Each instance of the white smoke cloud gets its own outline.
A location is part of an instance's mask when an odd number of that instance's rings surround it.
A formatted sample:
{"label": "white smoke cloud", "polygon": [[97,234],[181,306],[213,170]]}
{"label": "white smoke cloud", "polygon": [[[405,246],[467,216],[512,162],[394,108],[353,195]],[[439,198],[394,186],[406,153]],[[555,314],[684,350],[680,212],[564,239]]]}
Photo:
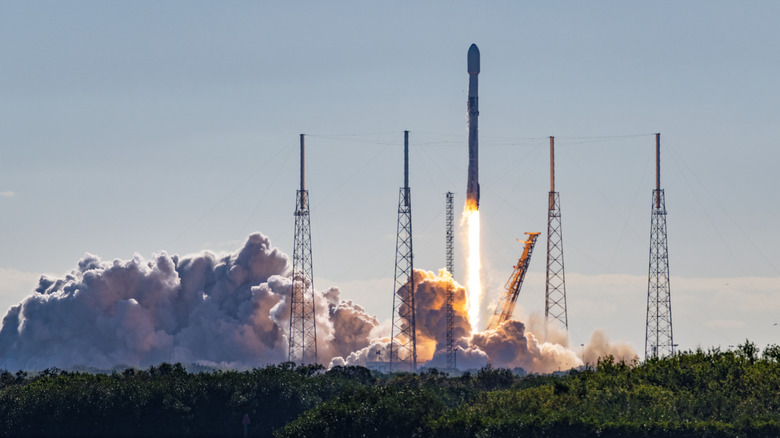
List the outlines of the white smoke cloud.
{"label": "white smoke cloud", "polygon": [[[468,321],[465,289],[454,281],[451,276],[446,270],[442,269],[437,275],[430,271],[414,270],[415,301],[416,344],[418,363],[422,364],[434,358],[437,354],[437,350],[443,349],[446,344],[446,293],[451,290],[453,294],[453,307],[454,311],[453,330],[456,340],[469,335],[471,331],[471,327]],[[379,331],[379,336],[374,336],[366,347],[346,355],[334,358],[330,365],[365,365],[367,361],[389,361],[390,320],[383,324],[374,324],[372,335]],[[402,293],[410,288],[401,288]]]}
{"label": "white smoke cloud", "polygon": [[543,314],[538,312],[534,312],[529,315],[527,319],[527,331],[534,333],[537,339],[542,342],[548,342],[560,345],[567,348],[569,347],[569,341],[568,334],[559,322],[553,319],[548,322]]}
{"label": "white smoke cloud", "polygon": [[327,319],[321,318],[320,321],[327,321],[324,328],[320,327],[318,333],[327,332],[324,348],[318,351],[320,361],[326,365],[334,356],[346,356],[367,346],[370,340],[374,338],[374,332],[380,325],[376,317],[366,313],[364,308],[350,301],[339,301],[339,289],[332,288],[323,295],[325,299],[321,302],[327,302]]}
{"label": "white smoke cloud", "polygon": [[455,342],[458,346],[457,359],[459,369],[467,369],[479,364],[490,363],[495,367],[513,368],[519,367],[531,372],[549,372],[569,369],[582,364],[575,353],[559,343],[538,341],[534,334],[526,330],[525,324],[519,321],[507,321],[495,329],[472,334],[466,304],[466,294],[464,288],[453,280],[450,274],[443,270],[437,274],[415,269],[416,294],[415,294],[417,333],[418,359],[424,362],[431,361],[424,366],[446,367],[446,355],[443,351],[446,347],[446,312],[445,299],[448,289],[453,291],[454,330]]}
{"label": "white smoke cloud", "polygon": [[[456,368],[460,370],[478,370],[490,364],[490,359],[484,351],[474,346],[454,345]],[[428,368],[436,368],[442,370],[447,369],[447,364],[446,351],[440,348],[431,360],[423,365]]]}
{"label": "white smoke cloud", "polygon": [[[489,363],[496,367],[514,368],[519,367],[531,372],[549,372],[569,369],[583,364],[576,354],[565,346],[565,337],[553,329],[549,333],[550,337],[563,343],[539,341],[533,333],[527,331],[525,325],[519,321],[507,321],[494,330],[472,334],[467,312],[466,293],[463,287],[454,281],[446,270],[440,270],[438,274],[428,271],[414,270],[418,363],[426,367],[446,368],[446,296],[449,290],[453,292],[453,331],[455,336],[456,360],[459,369],[479,368]],[[365,365],[367,361],[387,361],[390,337],[371,340],[370,345],[345,356],[335,357],[330,365]]]}
{"label": "white smoke cloud", "polygon": [[453,335],[456,340],[469,335],[471,331],[471,326],[468,319],[466,292],[464,288],[453,280],[450,273],[443,269],[436,274],[430,271],[415,270],[415,295],[417,346],[418,361],[424,362],[432,359],[437,350],[445,348],[447,324],[446,317],[446,295],[451,290],[453,294]]}
{"label": "white smoke cloud", "polygon": [[147,262],[139,255],[130,260],[101,261],[98,257],[88,254],[79,262],[77,267],[63,278],[41,277],[35,293],[10,309],[4,318],[0,336],[0,367],[11,369],[54,366],[65,368],[79,365],[109,368],[119,365],[146,366],[164,361],[220,363],[246,367],[281,361],[284,357],[284,334],[280,327],[280,315],[274,315],[273,310],[289,294],[288,265],[287,257],[271,246],[267,238],[254,233],[239,252],[219,258],[208,252],[181,258],[162,253]]}
{"label": "white smoke cloud", "polygon": [[581,365],[582,363],[574,352],[559,344],[548,342],[540,342],[533,333],[527,331],[524,322],[513,320],[507,320],[494,330],[487,330],[481,333],[475,333],[470,342],[486,353],[494,367],[507,368],[513,368],[520,367],[527,371],[546,373],[562,370],[567,370]]}
{"label": "white smoke cloud", "polygon": [[371,340],[368,346],[357,350],[344,357],[339,356],[332,359],[329,365],[329,367],[350,365],[351,366],[366,366],[368,362],[389,362],[389,355],[390,337],[384,337]]}
{"label": "white smoke cloud", "polygon": [[619,342],[611,343],[603,330],[596,330],[592,335],[589,341],[584,347],[582,361],[591,366],[598,364],[598,359],[607,356],[611,355],[616,362],[624,361],[629,364],[638,359],[638,355],[632,346],[625,342]]}
{"label": "white smoke cloud", "polygon": [[[446,369],[446,295],[448,291],[453,291],[454,330],[457,367],[462,370],[480,368],[488,364],[503,368],[522,368],[528,372],[547,373],[582,366],[583,362],[574,351],[568,348],[568,337],[564,331],[553,325],[545,328],[544,318],[533,314],[530,319],[533,329],[529,330],[523,322],[515,320],[506,321],[495,329],[472,334],[468,319],[465,290],[443,269],[437,275],[430,271],[414,270],[418,364],[430,368]],[[365,365],[369,362],[385,362],[389,360],[390,320],[378,325],[375,318],[365,327],[359,342],[349,345],[353,347],[370,340],[363,348],[353,350],[349,354],[334,356],[329,365]],[[618,360],[625,359],[629,360],[636,355],[629,345],[624,343],[610,344],[603,332],[596,331],[585,349],[585,357],[600,357],[611,354]],[[376,333],[379,327],[384,327],[380,336]],[[362,337],[370,326],[368,337]],[[544,338],[535,334],[540,332]]]}
{"label": "white smoke cloud", "polygon": [[[238,252],[222,256],[207,252],[181,257],[162,252],[148,261],[137,255],[129,260],[104,261],[88,253],[70,273],[60,278],[41,277],[36,291],[6,313],[0,329],[0,369],[67,368],[85,366],[108,369],[120,366],[145,367],[163,362],[197,363],[244,369],[287,361],[291,282],[288,257],[272,246],[268,238],[258,233],[250,236]],[[544,343],[520,321],[508,321],[493,330],[473,334],[467,316],[466,291],[444,270],[434,272],[414,270],[418,365],[445,368],[446,322],[446,293],[453,291],[454,329],[459,369],[479,368],[489,363],[496,367],[521,367],[530,372],[549,372],[581,365],[580,359],[566,347],[566,335],[550,330]],[[388,360],[391,320],[379,321],[358,304],[340,299],[340,291],[334,287],[315,294],[315,305],[319,362],[331,365],[364,365]],[[586,360],[610,353],[620,360],[636,354],[622,344],[609,344],[602,332],[596,332],[585,350]]]}
{"label": "white smoke cloud", "polygon": [[[0,368],[13,369],[88,366],[106,369],[118,366],[147,366],[163,362],[205,363],[246,369],[287,360],[287,331],[289,324],[290,269],[287,256],[271,246],[269,239],[261,234],[252,234],[239,252],[220,257],[208,252],[182,257],[170,256],[164,252],[147,261],[138,255],[129,260],[104,261],[88,253],[73,271],[61,278],[41,277],[36,291],[6,313],[0,331]],[[339,302],[339,289],[332,288],[315,296],[319,360],[327,364],[334,355],[346,355],[367,345],[373,330],[380,325],[375,317],[367,315],[361,307],[350,302]]]}

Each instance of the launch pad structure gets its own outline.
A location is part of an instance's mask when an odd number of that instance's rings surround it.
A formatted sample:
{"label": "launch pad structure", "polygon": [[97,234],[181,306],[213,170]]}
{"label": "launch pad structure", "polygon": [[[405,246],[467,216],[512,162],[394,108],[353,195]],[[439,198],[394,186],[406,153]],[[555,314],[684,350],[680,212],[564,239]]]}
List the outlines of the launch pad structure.
{"label": "launch pad structure", "polygon": [[671,299],[667,236],[667,230],[665,200],[664,191],[661,187],[660,180],[660,133],[656,133],[656,186],[653,191],[652,202],[649,263],[647,309],[645,351],[645,359],[673,355],[675,345],[673,341]]}
{"label": "launch pad structure", "polygon": [[[409,131],[404,131],[404,183],[399,191],[392,318],[388,360],[388,372],[417,372],[415,285],[412,236],[411,192],[409,185]],[[295,219],[288,360],[302,364],[317,362],[317,348],[309,202],[309,194],[305,187],[305,157],[304,134],[300,134],[300,187],[296,194]],[[673,341],[665,198],[660,182],[660,134],[656,134],[656,186],[652,193],[651,229],[648,281],[645,358],[672,356],[676,346]],[[554,137],[550,136],[550,189],[548,197],[547,255],[545,297],[545,328],[555,321],[568,332],[568,317],[561,217],[560,196],[555,187],[555,166]],[[480,54],[476,45],[472,43],[468,53],[469,90],[467,106],[468,114],[468,176],[466,196],[466,210],[476,213],[479,207],[480,190],[478,176],[478,77],[480,70]],[[533,250],[540,232],[528,233],[523,253],[508,280],[487,328],[494,329],[511,317],[528,268]],[[446,324],[446,367],[451,370],[456,369],[453,297],[456,288],[450,287],[445,298]],[[454,225],[453,192],[446,192],[446,268],[452,276],[454,268]]]}
{"label": "launch pad structure", "polygon": [[488,324],[487,329],[495,329],[502,323],[510,319],[512,316],[517,299],[527,272],[531,257],[537,238],[542,233],[536,232],[528,232],[528,240],[524,241],[524,250],[519,260],[506,284],[504,293],[500,297],[493,315]]}
{"label": "launch pad structure", "polygon": [[413,259],[411,201],[409,183],[409,131],[404,131],[404,186],[400,188],[399,196],[394,285],[393,307],[389,362],[391,372],[404,371],[415,372],[417,367],[416,336],[415,307],[415,289]]}
{"label": "launch pad structure", "polygon": [[295,213],[295,233],[293,251],[293,261],[288,360],[300,364],[317,363],[317,352],[315,311],[312,258],[309,199],[308,192],[305,188],[305,157],[304,134],[300,134],[300,188],[297,192]]}
{"label": "launch pad structure", "polygon": [[445,237],[446,259],[446,269],[454,278],[454,194],[451,192],[447,192],[446,194],[445,209]]}
{"label": "launch pad structure", "polygon": [[[454,285],[451,283],[448,288],[446,298],[446,361],[448,370],[452,370],[456,369],[456,351],[454,347],[454,314],[453,303]],[[445,217],[446,241],[446,268],[452,277],[454,266],[454,247],[453,243],[454,237],[454,194],[451,192],[446,192],[446,213]]]}

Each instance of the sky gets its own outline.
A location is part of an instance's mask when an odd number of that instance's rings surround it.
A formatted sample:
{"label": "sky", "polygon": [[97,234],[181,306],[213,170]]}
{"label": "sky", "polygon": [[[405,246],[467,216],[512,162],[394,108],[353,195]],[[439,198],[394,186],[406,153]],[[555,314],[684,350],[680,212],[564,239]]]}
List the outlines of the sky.
{"label": "sky", "polygon": [[[0,1],[0,313],[33,292],[41,275],[65,276],[87,252],[107,260],[209,251],[236,252],[251,232],[260,231],[286,254],[292,254],[295,192],[299,181],[299,134],[306,133],[306,184],[310,194],[315,287],[336,286],[383,321],[391,317],[398,193],[403,181],[403,130],[409,130],[415,268],[435,271],[445,266],[445,192],[453,191],[458,212],[465,199],[467,159],[466,104],[466,53],[472,42],[480,48],[480,169],[484,311],[489,313],[519,257],[525,232],[542,232],[514,314],[524,321],[544,312],[545,233],[549,184],[549,135],[556,138],[556,185],[561,201],[571,347],[578,348],[597,329],[605,329],[611,340],[630,342],[642,356],[644,343],[651,200],[654,184],[655,132],[661,133],[661,184],[666,196],[674,339],[680,350],[734,346],[749,338],[760,346],[780,342],[780,236],[777,165],[780,160],[780,29],[776,25],[780,4],[773,2],[526,2],[498,1],[476,6],[473,2],[205,2]],[[459,232],[455,247],[455,280],[465,283],[463,235]]]}

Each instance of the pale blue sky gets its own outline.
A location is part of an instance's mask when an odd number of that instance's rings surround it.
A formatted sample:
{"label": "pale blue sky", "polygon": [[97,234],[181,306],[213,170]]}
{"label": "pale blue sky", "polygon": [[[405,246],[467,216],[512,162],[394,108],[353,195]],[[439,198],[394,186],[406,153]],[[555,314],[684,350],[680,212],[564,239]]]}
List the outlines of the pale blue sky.
{"label": "pale blue sky", "polygon": [[[0,1],[0,306],[4,310],[31,292],[40,273],[63,275],[88,251],[106,259],[151,256],[154,252],[235,251],[250,232],[262,231],[284,252],[291,253],[299,133],[307,133],[307,179],[311,195],[315,282],[320,289],[333,285],[383,319],[390,318],[397,196],[402,180],[402,130],[411,130],[411,178],[417,267],[434,271],[444,265],[444,193],[451,189],[462,206],[466,181],[466,52],[472,41],[480,47],[480,169],[483,248],[489,297],[496,297],[523,248],[514,240],[526,231],[545,231],[548,183],[548,135],[557,136],[557,187],[561,195],[572,345],[584,343],[595,328],[606,328],[611,337],[643,349],[651,190],[653,178],[654,132],[662,132],[662,183],[667,199],[675,340],[683,348],[736,344],[748,337],[761,345],[780,340],[780,292],[778,176],[780,132],[780,3],[767,1],[751,2],[454,2],[22,2]],[[543,311],[544,243],[541,239],[519,301],[525,314]],[[462,281],[464,252],[458,252],[455,278]]]}

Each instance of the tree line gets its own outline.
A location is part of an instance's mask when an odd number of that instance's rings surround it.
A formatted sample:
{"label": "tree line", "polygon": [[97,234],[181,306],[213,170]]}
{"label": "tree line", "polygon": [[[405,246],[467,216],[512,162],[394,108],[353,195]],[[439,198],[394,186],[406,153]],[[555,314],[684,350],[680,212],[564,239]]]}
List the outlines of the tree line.
{"label": "tree line", "polygon": [[296,366],[290,362],[247,371],[187,372],[181,364],[163,364],[144,370],[128,369],[111,373],[76,372],[51,369],[35,374],[0,372],[0,436],[115,436],[188,437],[243,436],[242,418],[249,414],[249,435],[255,437],[485,437],[559,437],[582,436],[621,437],[706,437],[780,436],[780,346],[772,345],[761,351],[749,340],[734,350],[689,351],[665,358],[627,364],[606,356],[591,366],[561,374],[517,376],[508,370],[488,368],[454,377],[432,370],[418,374],[379,374],[362,367],[337,367],[327,370],[318,365]]}

